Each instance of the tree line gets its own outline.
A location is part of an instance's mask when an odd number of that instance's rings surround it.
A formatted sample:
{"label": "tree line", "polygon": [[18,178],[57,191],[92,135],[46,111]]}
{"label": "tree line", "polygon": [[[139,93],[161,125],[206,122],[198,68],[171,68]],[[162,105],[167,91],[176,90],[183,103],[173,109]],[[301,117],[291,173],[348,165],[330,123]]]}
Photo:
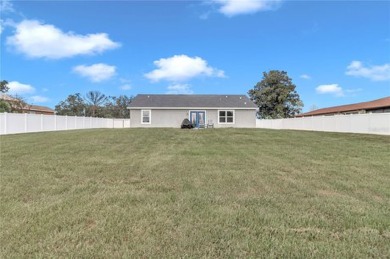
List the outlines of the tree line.
{"label": "tree line", "polygon": [[120,95],[119,97],[113,96],[107,96],[102,93],[98,91],[88,91],[84,97],[79,93],[72,94],[55,106],[55,110],[57,115],[80,116],[96,117],[111,118],[129,118],[130,114],[127,108],[131,102],[133,98],[125,95]]}
{"label": "tree line", "polygon": [[[263,119],[292,118],[301,112],[303,105],[299,95],[296,90],[296,86],[288,75],[286,71],[275,70],[271,70],[267,72],[263,72],[263,78],[251,89],[248,92],[250,98],[259,108],[257,114],[258,118]],[[80,94],[69,95],[67,99],[55,107],[57,114],[66,115],[71,115],[114,118],[129,118],[129,110],[127,109],[133,98],[122,95],[118,97],[107,97],[103,94],[97,91],[89,91],[83,99]]]}
{"label": "tree line", "polygon": [[[257,114],[258,118],[263,119],[289,118],[294,117],[301,112],[303,105],[299,95],[296,90],[296,86],[285,71],[271,70],[268,72],[263,72],[263,78],[251,89],[248,92],[250,98],[259,108]],[[111,118],[129,118],[129,110],[127,109],[133,98],[125,95],[120,95],[119,97],[111,96],[107,96],[98,91],[88,91],[84,97],[79,93],[72,94],[55,106],[55,110],[58,115],[79,116],[85,116]],[[21,98],[15,97],[18,102],[10,107],[9,103],[0,100],[0,112],[13,112],[17,112],[22,107],[26,107],[27,103]],[[10,89],[7,86],[8,82],[4,80],[1,82],[1,92],[4,93]]]}
{"label": "tree line", "polygon": [[[132,96],[121,95],[117,97],[115,96],[108,96],[98,91],[88,91],[84,97],[79,93],[69,95],[65,100],[61,101],[55,106],[56,115],[81,116],[112,118],[129,118],[130,114],[127,108],[133,98]],[[23,99],[25,98],[15,95],[8,95],[7,98],[0,98],[0,112],[19,113],[28,110],[31,106]],[[0,93],[4,94],[9,91],[8,82],[9,81],[3,80],[0,83]]]}

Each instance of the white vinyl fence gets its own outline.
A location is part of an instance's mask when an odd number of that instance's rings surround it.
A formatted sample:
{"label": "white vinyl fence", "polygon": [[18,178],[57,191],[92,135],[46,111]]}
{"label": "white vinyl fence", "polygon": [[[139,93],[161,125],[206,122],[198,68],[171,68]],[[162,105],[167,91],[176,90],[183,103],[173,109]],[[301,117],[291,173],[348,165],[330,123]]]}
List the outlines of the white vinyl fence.
{"label": "white vinyl fence", "polygon": [[22,133],[50,131],[65,130],[84,129],[101,128],[130,128],[130,119],[118,119],[96,118],[88,117],[66,116],[29,114],[7,113],[0,113],[0,135]]}
{"label": "white vinyl fence", "polygon": [[257,120],[256,125],[257,128],[279,129],[306,130],[313,131],[345,132],[390,135],[390,113],[371,113],[369,114],[336,115],[332,116],[318,116],[298,118],[282,119]]}
{"label": "white vinyl fence", "polygon": [[[256,120],[256,128],[283,129],[340,132],[360,133],[375,134],[390,135],[390,113],[373,113],[371,114],[337,115],[331,116],[321,116],[298,118],[266,120]],[[44,115],[30,114],[4,113],[0,113],[0,135],[22,133],[64,130],[103,128],[130,128],[130,119],[114,119],[70,116]]]}

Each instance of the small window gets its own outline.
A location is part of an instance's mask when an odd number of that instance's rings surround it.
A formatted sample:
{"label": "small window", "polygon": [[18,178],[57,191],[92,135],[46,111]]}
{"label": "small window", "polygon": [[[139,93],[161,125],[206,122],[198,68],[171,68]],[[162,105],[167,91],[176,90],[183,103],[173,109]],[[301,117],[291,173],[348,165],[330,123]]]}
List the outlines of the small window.
{"label": "small window", "polygon": [[151,122],[151,110],[141,110],[141,124],[150,124]]}
{"label": "small window", "polygon": [[222,124],[234,124],[234,111],[232,110],[220,110],[219,113],[219,123]]}

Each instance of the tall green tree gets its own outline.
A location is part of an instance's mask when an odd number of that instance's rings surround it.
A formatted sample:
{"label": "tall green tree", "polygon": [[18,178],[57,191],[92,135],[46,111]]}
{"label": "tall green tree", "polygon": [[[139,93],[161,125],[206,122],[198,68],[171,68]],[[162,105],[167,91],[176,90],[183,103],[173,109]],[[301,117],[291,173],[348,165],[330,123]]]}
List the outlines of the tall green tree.
{"label": "tall green tree", "polygon": [[80,93],[75,93],[77,94],[72,94],[68,96],[65,100],[60,102],[59,104],[55,106],[55,111],[56,111],[58,115],[79,116],[87,116],[86,112],[86,104],[84,100],[81,96]]}
{"label": "tall green tree", "polygon": [[98,91],[89,91],[86,95],[85,99],[86,101],[89,105],[91,112],[92,117],[95,117],[98,110],[102,105],[106,102],[107,98],[104,94]]}
{"label": "tall green tree", "polygon": [[[3,112],[10,112],[11,110],[11,105],[6,101],[1,98],[0,99],[0,113]],[[1,82],[0,80],[0,93],[5,93],[9,90],[8,83],[6,80],[2,80]]]}
{"label": "tall green tree", "polygon": [[108,97],[104,108],[104,116],[102,117],[123,118],[129,118],[130,114],[129,110],[127,108],[131,102],[133,97],[129,97],[125,95],[121,95],[118,97],[112,96]]}
{"label": "tall green tree", "polygon": [[264,71],[262,80],[255,85],[248,93],[251,99],[259,108],[258,117],[264,119],[287,118],[293,117],[301,112],[303,105],[298,93],[295,91],[296,87],[292,82],[292,80],[285,71],[271,70],[268,73]]}
{"label": "tall green tree", "polygon": [[6,93],[9,89],[8,85],[8,81],[4,80],[3,80],[1,81],[0,82],[0,92],[2,93]]}
{"label": "tall green tree", "polygon": [[119,111],[118,118],[130,118],[130,110],[127,109],[128,105],[129,106],[133,99],[133,97],[129,97],[125,95],[121,95],[117,98],[116,99],[116,105],[118,108],[118,113]]}
{"label": "tall green tree", "polygon": [[6,112],[10,112],[11,111],[11,107],[10,104],[3,100],[0,100],[0,113]]}

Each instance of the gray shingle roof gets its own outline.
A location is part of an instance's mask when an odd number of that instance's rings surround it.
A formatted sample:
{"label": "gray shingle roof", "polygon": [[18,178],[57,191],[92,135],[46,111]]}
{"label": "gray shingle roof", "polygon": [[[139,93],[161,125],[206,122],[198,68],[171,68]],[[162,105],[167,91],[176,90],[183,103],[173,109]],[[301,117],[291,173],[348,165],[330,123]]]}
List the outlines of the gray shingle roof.
{"label": "gray shingle roof", "polygon": [[243,108],[254,109],[258,107],[245,95],[174,95],[164,94],[160,95],[146,94],[138,94],[132,101],[128,108],[177,108],[181,107],[186,108]]}

